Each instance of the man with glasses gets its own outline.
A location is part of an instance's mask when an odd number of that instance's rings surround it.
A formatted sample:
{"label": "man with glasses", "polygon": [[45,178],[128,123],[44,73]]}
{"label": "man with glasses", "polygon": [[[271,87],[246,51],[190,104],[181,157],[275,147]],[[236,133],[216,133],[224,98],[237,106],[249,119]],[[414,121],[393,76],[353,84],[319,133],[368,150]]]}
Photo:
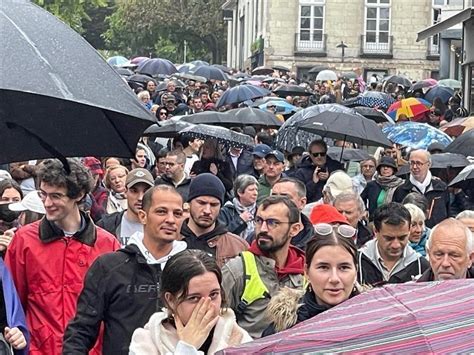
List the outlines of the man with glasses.
{"label": "man with glasses", "polygon": [[179,150],[173,150],[175,151],[168,152],[164,160],[165,168],[165,172],[159,177],[155,180],[155,185],[162,185],[160,184],[170,185],[174,187],[178,193],[180,193],[184,201],[187,201],[191,179],[187,175],[184,170],[186,160],[186,156],[184,152]]}
{"label": "man with glasses", "polygon": [[431,155],[427,150],[413,150],[409,155],[410,173],[409,178],[395,190],[392,201],[397,202],[402,202],[406,195],[412,192],[416,192],[422,194],[427,198],[429,203],[427,219],[425,223],[427,227],[431,228],[443,220],[449,217],[450,213],[449,209],[450,199],[447,185],[439,179],[433,177],[430,171],[431,163]]}
{"label": "man with glasses", "polygon": [[236,314],[238,324],[247,331],[254,338],[261,338],[263,330],[271,323],[266,317],[265,312],[271,297],[277,294],[282,286],[298,289],[303,288],[304,261],[304,253],[299,249],[291,245],[291,240],[300,232],[299,209],[287,196],[270,196],[263,200],[257,211],[255,219],[255,231],[256,237],[248,250],[230,261],[222,267],[223,281],[223,288],[226,292],[228,305]]}
{"label": "man with glasses", "polygon": [[374,213],[374,227],[375,239],[369,241],[360,249],[359,256],[359,263],[358,280],[360,284],[365,284],[373,286],[380,286],[386,283],[402,283],[414,280],[425,271],[429,267],[429,263],[419,254],[414,251],[408,244],[411,224],[411,214],[402,204],[392,202],[379,206]]}
{"label": "man with glasses", "polygon": [[327,156],[327,146],[323,139],[318,139],[311,142],[308,148],[309,155],[303,158],[294,176],[296,178],[302,181],[306,186],[308,203],[314,202],[320,200],[322,197],[323,188],[331,173],[337,170],[343,170],[343,165]]}
{"label": "man with glasses", "polygon": [[75,314],[78,295],[82,287],[86,272],[95,259],[101,255],[118,249],[120,245],[114,236],[94,225],[89,215],[80,211],[79,204],[92,188],[92,175],[77,159],[67,159],[67,167],[57,159],[49,159],[41,163],[38,167],[39,194],[45,209],[45,218],[20,228],[16,233],[7,251],[5,262],[10,271],[26,315],[27,324],[31,334],[30,352],[36,354],[62,354],[62,339],[67,323]]}

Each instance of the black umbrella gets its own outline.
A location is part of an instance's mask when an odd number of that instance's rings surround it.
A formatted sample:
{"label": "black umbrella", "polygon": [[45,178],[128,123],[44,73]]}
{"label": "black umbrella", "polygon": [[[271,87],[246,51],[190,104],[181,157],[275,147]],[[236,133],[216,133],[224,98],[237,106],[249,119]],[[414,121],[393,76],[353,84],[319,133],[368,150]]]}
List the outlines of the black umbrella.
{"label": "black umbrella", "polygon": [[444,152],[456,153],[461,154],[465,156],[474,156],[474,129],[466,132],[462,134],[458,137],[444,149]]}
{"label": "black umbrella", "polygon": [[213,66],[201,66],[193,68],[190,72],[191,74],[204,77],[209,80],[214,80],[224,81],[228,80],[224,72],[218,68]]}
{"label": "black umbrella", "polygon": [[246,73],[238,72],[240,73],[236,73],[232,76],[236,79],[244,79],[249,78],[252,76]]}
{"label": "black umbrella", "polygon": [[450,182],[449,186],[453,187],[466,189],[468,188],[472,188],[474,185],[474,164],[470,164],[472,165],[467,166]]}
{"label": "black umbrella", "polygon": [[227,74],[231,74],[232,70],[232,69],[224,65],[218,64],[213,64],[212,66],[217,68],[221,70],[225,73]]}
{"label": "black umbrella", "polygon": [[192,124],[188,122],[181,120],[182,117],[176,116],[168,120],[162,121],[158,124],[154,124],[144,131],[143,136],[153,137],[170,138],[174,138],[178,136],[180,131],[188,127],[192,126]]}
{"label": "black umbrella", "polygon": [[276,89],[272,91],[277,95],[281,97],[292,96],[310,96],[314,94],[308,91],[303,87],[302,87],[295,85],[280,85],[280,86],[276,88]]}
{"label": "black umbrella", "polygon": [[394,123],[390,116],[389,116],[382,111],[377,109],[372,108],[363,106],[359,106],[354,108],[356,112],[367,118],[372,120],[377,123],[389,122],[393,124]]}
{"label": "black umbrella", "polygon": [[134,72],[127,68],[115,67],[116,72],[122,76],[128,77],[134,74]]}
{"label": "black umbrella", "polygon": [[240,85],[227,90],[221,95],[221,96],[217,102],[216,107],[218,108],[222,106],[235,104],[243,102],[249,100],[266,96],[272,92],[264,88],[259,87],[252,85]]}
{"label": "black umbrella", "polygon": [[176,68],[173,63],[166,59],[158,58],[151,58],[153,59],[148,59],[141,62],[136,71],[141,74],[145,74],[153,76],[163,75],[168,76],[178,72]]}
{"label": "black umbrella", "polygon": [[375,122],[364,117],[358,114],[325,111],[313,117],[306,119],[305,124],[297,128],[302,130],[317,134],[324,137],[356,143],[360,145],[380,146],[391,147],[393,144],[389,141]]}
{"label": "black umbrella", "polygon": [[385,83],[393,83],[397,85],[400,85],[406,88],[410,88],[412,85],[411,81],[405,76],[403,75],[392,75],[384,79]]}
{"label": "black umbrella", "polygon": [[267,83],[277,83],[275,82],[282,84],[286,83],[287,82],[283,79],[275,77],[269,77],[263,80],[262,81],[262,82]]}
{"label": "black umbrella", "polygon": [[[138,140],[144,130],[155,121],[154,117],[146,110],[123,80],[84,39],[51,14],[28,1],[4,0],[0,2],[0,35],[2,39],[0,89],[0,161],[8,162],[51,157],[59,158],[90,155],[132,157]],[[22,60],[12,60],[13,54]]]}
{"label": "black umbrella", "polygon": [[172,77],[173,77],[185,80],[191,80],[204,83],[208,81],[207,80],[205,77],[195,75],[188,73],[183,73],[179,72],[172,75]]}
{"label": "black umbrella", "polygon": [[185,128],[179,132],[182,136],[187,136],[205,140],[210,139],[216,139],[218,143],[233,147],[241,148],[246,147],[250,147],[254,146],[254,141],[250,136],[233,131],[223,127],[207,125],[203,124],[198,124]]}
{"label": "black umbrella", "polygon": [[[359,149],[345,148],[334,146],[331,147],[328,147],[327,153],[329,157],[333,159],[338,161],[342,161],[346,162],[351,161],[359,162],[367,159],[371,156],[366,151]],[[341,152],[342,154],[342,160],[341,157]]]}
{"label": "black umbrella", "polygon": [[412,91],[420,90],[424,88],[429,88],[437,85],[437,81],[433,79],[430,78],[428,79],[418,81],[411,86],[409,90],[409,91],[414,92]]}
{"label": "black umbrella", "polygon": [[255,75],[269,75],[273,73],[274,73],[274,69],[270,67],[262,66],[261,66],[252,70],[252,74]]}
{"label": "black umbrella", "polygon": [[276,65],[272,67],[272,69],[277,70],[281,72],[290,72],[290,69],[286,67],[280,65]]}
{"label": "black umbrella", "polygon": [[225,112],[207,111],[202,112],[186,116],[181,119],[192,124],[201,124],[216,125],[228,127],[241,126],[247,126],[251,125],[277,128],[281,126],[282,123],[273,114],[259,109],[246,107],[246,108],[233,109]]}
{"label": "black umbrella", "polygon": [[134,74],[125,79],[129,82],[132,82],[141,84],[142,86],[146,86],[147,82],[152,81],[156,84],[157,83],[156,80],[151,77],[147,75],[139,74]]}
{"label": "black umbrella", "polygon": [[463,168],[469,165],[470,163],[465,156],[461,154],[451,153],[440,153],[438,154],[433,154],[431,157],[432,163],[431,168],[435,169],[458,168]]}

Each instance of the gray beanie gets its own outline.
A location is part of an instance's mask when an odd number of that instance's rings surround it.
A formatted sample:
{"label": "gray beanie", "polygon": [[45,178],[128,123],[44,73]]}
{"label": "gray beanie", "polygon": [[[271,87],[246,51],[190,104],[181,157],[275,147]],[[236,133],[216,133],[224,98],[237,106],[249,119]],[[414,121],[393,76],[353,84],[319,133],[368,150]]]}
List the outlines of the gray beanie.
{"label": "gray beanie", "polygon": [[225,191],[226,191],[224,186],[220,179],[214,175],[210,173],[202,173],[197,176],[192,180],[189,188],[188,201],[189,202],[197,197],[204,196],[211,196],[217,198],[220,202],[222,206],[224,202]]}

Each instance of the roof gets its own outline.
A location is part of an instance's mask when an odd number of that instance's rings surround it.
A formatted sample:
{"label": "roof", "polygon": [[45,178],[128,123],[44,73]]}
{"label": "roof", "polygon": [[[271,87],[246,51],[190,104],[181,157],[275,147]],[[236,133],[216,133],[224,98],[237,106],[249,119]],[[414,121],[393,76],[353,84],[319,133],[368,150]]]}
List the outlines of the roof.
{"label": "roof", "polygon": [[451,17],[447,18],[447,19],[425,29],[419,32],[418,31],[417,42],[418,42],[435,35],[452,27],[460,23],[468,20],[473,17],[474,13],[474,8],[472,7],[466,9]]}

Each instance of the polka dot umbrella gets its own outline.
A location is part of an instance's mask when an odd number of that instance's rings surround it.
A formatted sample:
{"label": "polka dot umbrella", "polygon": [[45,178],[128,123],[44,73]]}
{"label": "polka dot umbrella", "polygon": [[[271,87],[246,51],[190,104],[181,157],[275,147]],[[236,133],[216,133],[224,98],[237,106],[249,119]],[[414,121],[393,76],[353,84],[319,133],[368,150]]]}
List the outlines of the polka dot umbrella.
{"label": "polka dot umbrella", "polygon": [[182,135],[205,140],[212,139],[216,139],[218,143],[223,144],[229,147],[241,148],[248,147],[253,147],[254,143],[253,139],[248,135],[239,133],[223,127],[218,126],[214,126],[203,124],[199,124],[184,128],[179,133]]}

